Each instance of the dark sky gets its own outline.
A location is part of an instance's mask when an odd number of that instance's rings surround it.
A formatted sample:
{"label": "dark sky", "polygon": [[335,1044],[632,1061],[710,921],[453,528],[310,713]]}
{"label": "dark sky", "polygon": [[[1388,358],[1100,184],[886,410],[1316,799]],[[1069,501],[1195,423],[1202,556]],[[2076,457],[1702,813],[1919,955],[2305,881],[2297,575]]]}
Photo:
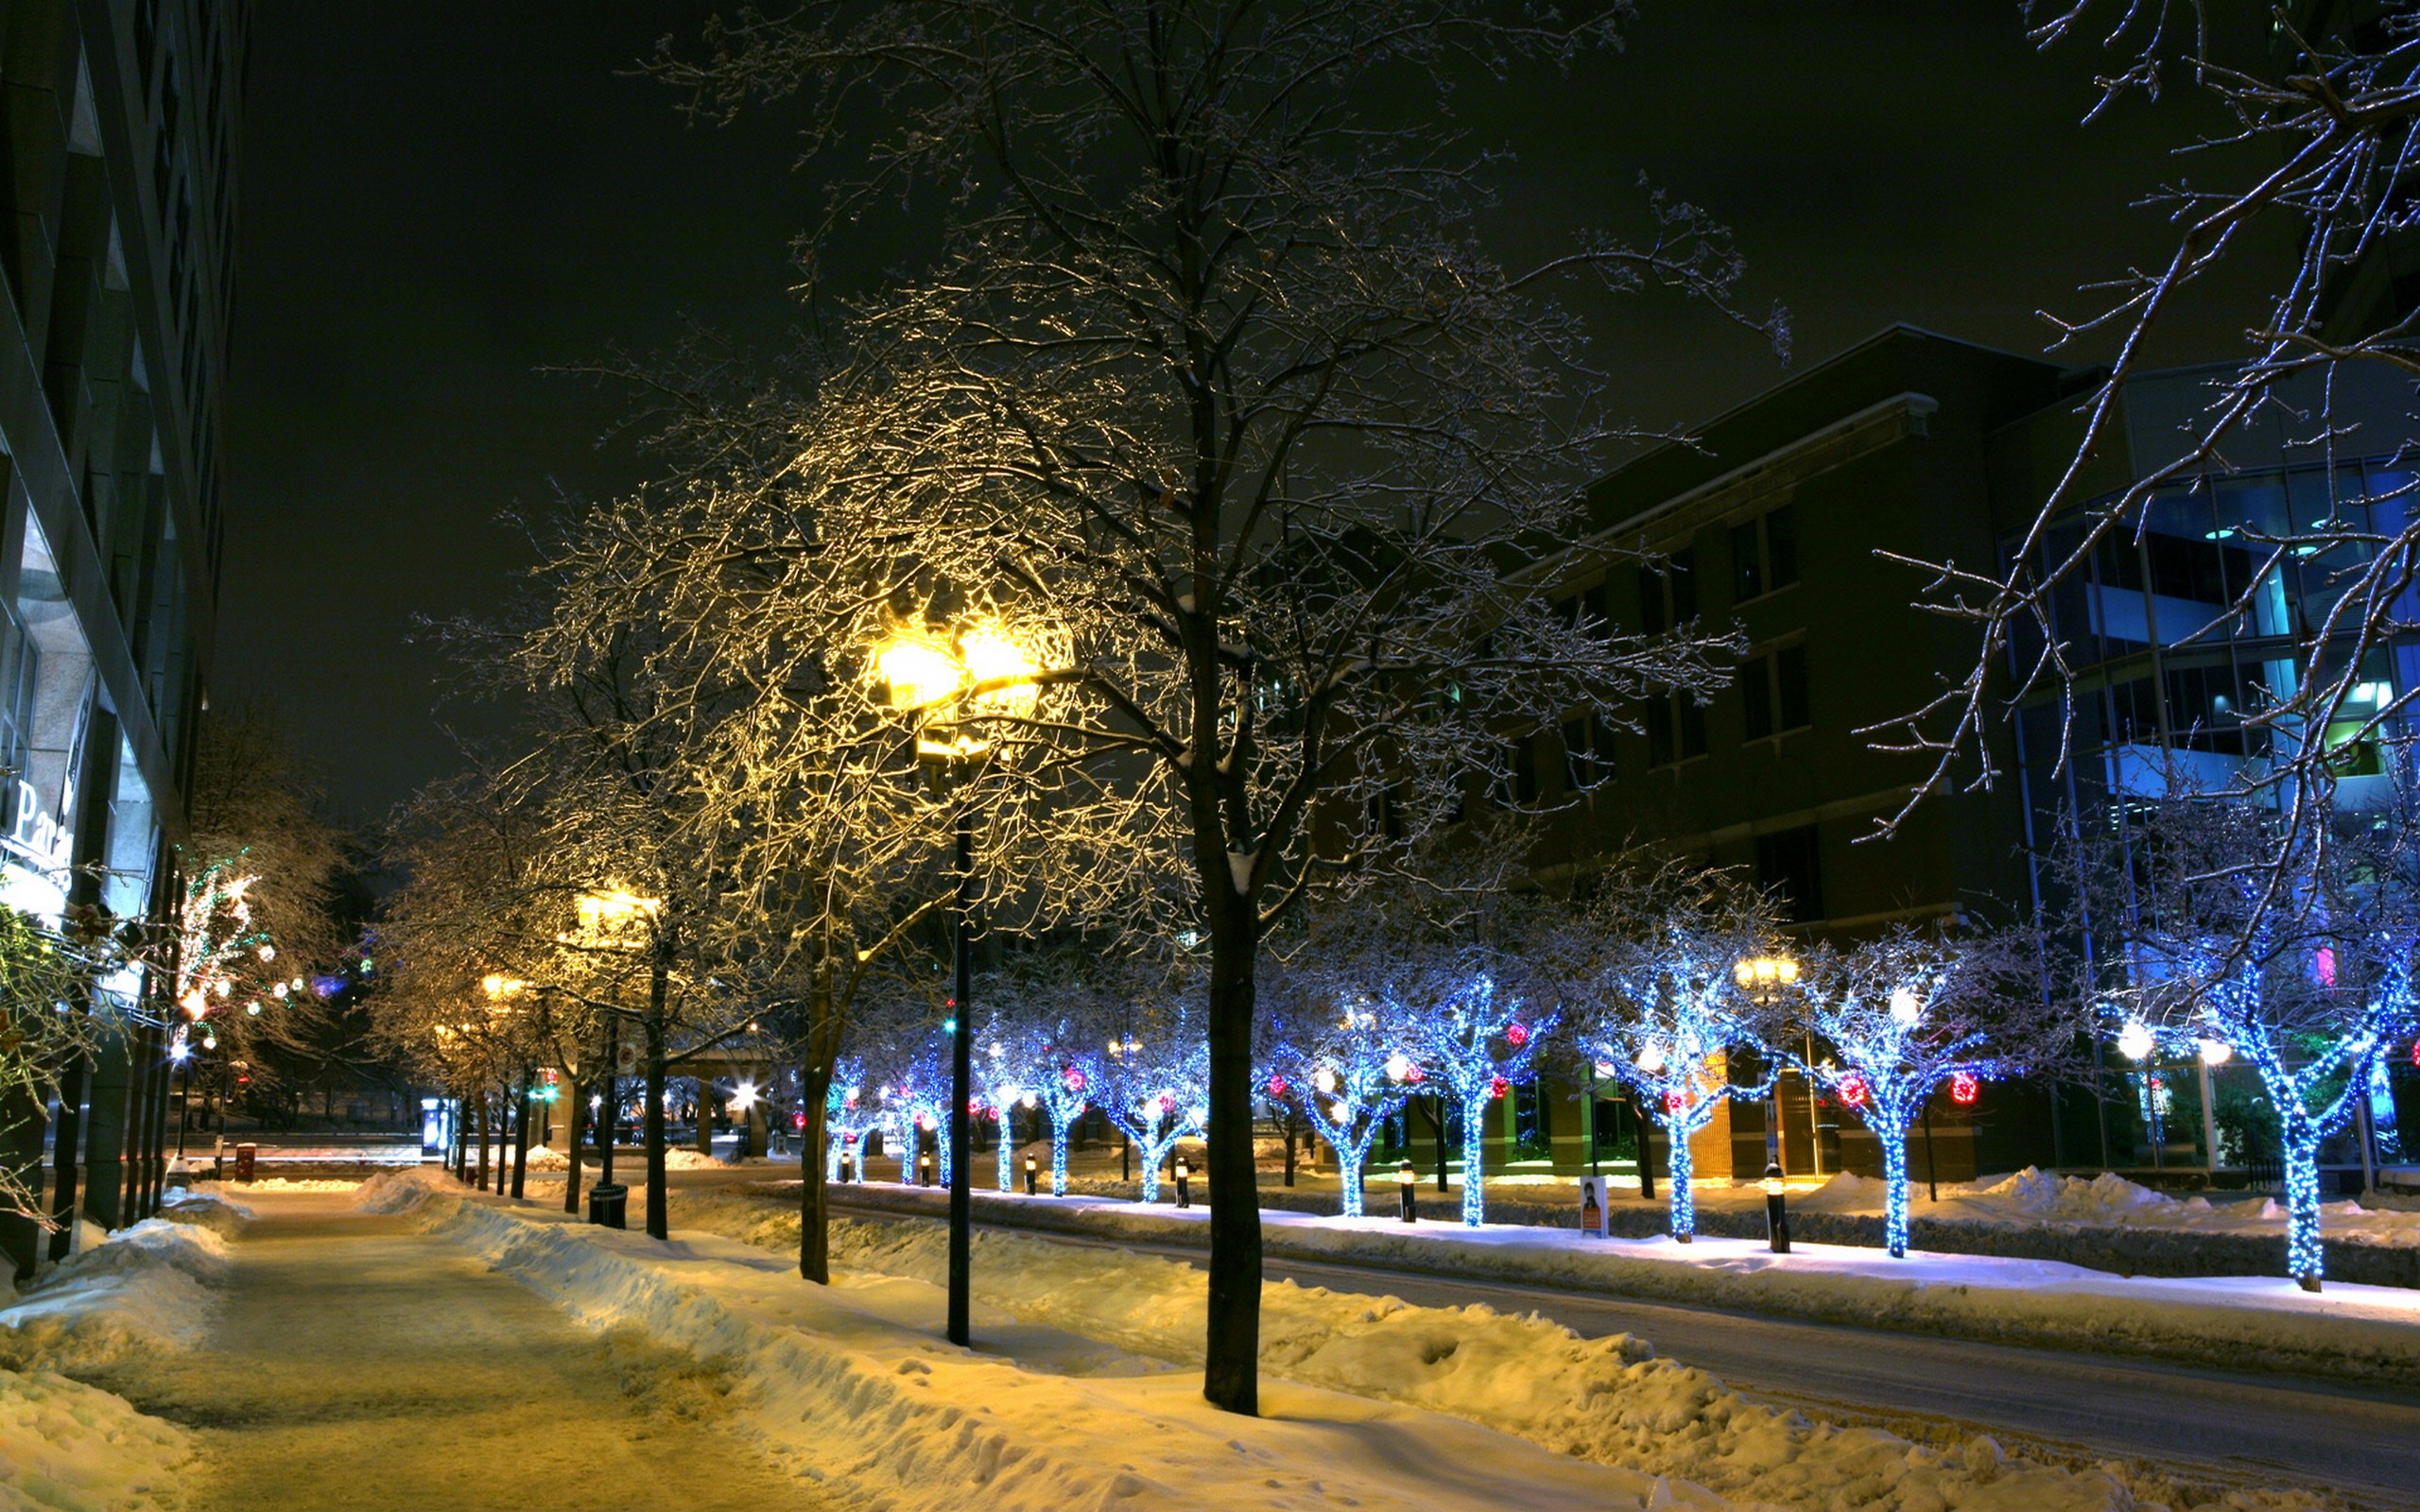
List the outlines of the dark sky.
{"label": "dark sky", "polygon": [[[786,246],[813,203],[812,179],[794,171],[791,124],[770,114],[732,129],[687,127],[667,90],[628,73],[666,31],[689,40],[711,5],[604,0],[424,0],[415,5],[278,5],[258,9],[244,153],[228,455],[232,471],[214,698],[273,700],[349,819],[369,819],[460,762],[446,725],[472,731],[496,722],[493,709],[439,702],[444,657],[410,636],[412,616],[473,613],[500,602],[529,553],[497,515],[627,486],[640,464],[623,445],[600,443],[629,398],[543,369],[672,344],[689,319],[770,345],[795,318]],[[1459,100],[1475,138],[1520,154],[1484,234],[1507,260],[1559,249],[1577,227],[1634,225],[1639,173],[1728,219],[1750,260],[1750,296],[1792,308],[1801,368],[1895,320],[2027,352],[2044,345],[2036,310],[2082,311],[2077,286],[2160,254],[2159,222],[2128,203],[2177,170],[2163,156],[2191,127],[2171,110],[2079,128],[2097,58],[2081,50],[2037,58],[2023,43],[2015,0],[1877,6],[1866,0],[1643,0],[1628,50]],[[1678,304],[1649,301],[1611,309],[1598,338],[1629,412],[1656,424],[1707,418],[1784,376],[1755,342]],[[2220,301],[2180,328],[2170,360],[2208,359],[2241,316]],[[870,246],[851,249],[863,275],[883,261]]]}

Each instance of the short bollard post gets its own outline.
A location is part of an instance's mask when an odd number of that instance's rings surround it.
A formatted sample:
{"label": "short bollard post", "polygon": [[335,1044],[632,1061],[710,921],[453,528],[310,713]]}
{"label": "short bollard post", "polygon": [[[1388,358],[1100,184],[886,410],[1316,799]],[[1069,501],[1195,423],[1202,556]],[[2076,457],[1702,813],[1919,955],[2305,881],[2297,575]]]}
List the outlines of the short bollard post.
{"label": "short bollard post", "polygon": [[1418,1174],[1410,1161],[1407,1160],[1399,1165],[1398,1173],[1400,1213],[1401,1221],[1408,1224],[1417,1222],[1417,1198]]}
{"label": "short bollard post", "polygon": [[1181,1209],[1190,1207],[1189,1189],[1190,1167],[1188,1162],[1183,1156],[1175,1158],[1173,1167],[1176,1194],[1176,1206]]}
{"label": "short bollard post", "polygon": [[1028,1196],[1037,1195],[1037,1158],[1030,1153],[1024,1157],[1024,1175],[1026,1193]]}
{"label": "short bollard post", "polygon": [[1791,1252],[1787,1212],[1784,1176],[1781,1165],[1770,1162],[1765,1170],[1762,1185],[1766,1197],[1770,1246],[1772,1253],[1785,1254]]}
{"label": "short bollard post", "polygon": [[933,1178],[933,1157],[928,1151],[919,1154],[917,1161],[918,1183],[923,1186],[931,1186]]}
{"label": "short bollard post", "polygon": [[838,1168],[839,1175],[838,1179],[843,1184],[853,1183],[856,1180],[854,1152],[844,1150],[840,1157]]}

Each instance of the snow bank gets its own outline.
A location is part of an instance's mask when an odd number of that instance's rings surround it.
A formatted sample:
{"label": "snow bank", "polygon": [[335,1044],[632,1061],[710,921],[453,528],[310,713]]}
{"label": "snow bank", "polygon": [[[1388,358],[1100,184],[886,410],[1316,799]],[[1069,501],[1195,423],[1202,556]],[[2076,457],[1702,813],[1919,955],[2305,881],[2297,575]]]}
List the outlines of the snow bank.
{"label": "snow bank", "polygon": [[1265,1388],[1261,1419],[1236,1418],[1207,1407],[1193,1378],[1119,1360],[1096,1347],[986,1314],[977,1327],[1008,1359],[954,1349],[932,1336],[940,1300],[933,1287],[891,1280],[825,1289],[803,1285],[788,1263],[713,1237],[684,1234],[669,1245],[468,1201],[440,1177],[364,1192],[372,1211],[418,1210],[417,1222],[477,1254],[598,1329],[631,1326],[723,1365],[747,1383],[733,1395],[743,1419],[806,1478],[832,1480],[848,1503],[901,1512],[959,1512],[977,1497],[988,1512],[1067,1512],[1067,1508],[1182,1507],[1201,1512],[1287,1512],[1348,1505],[1424,1512],[1505,1512],[1726,1506],[1710,1491],[1666,1478],[1585,1463],[1443,1417],[1279,1383]]}
{"label": "snow bank", "polygon": [[225,1235],[199,1225],[154,1218],[119,1231],[44,1274],[12,1305],[0,1312],[0,1368],[82,1371],[109,1366],[138,1352],[186,1351],[198,1346],[206,1332],[215,1298],[207,1288],[223,1275],[227,1264]]}
{"label": "snow bank", "polygon": [[161,1200],[158,1217],[169,1222],[199,1226],[224,1236],[231,1236],[253,1216],[251,1210],[214,1193],[185,1188],[168,1192]]}
{"label": "snow bank", "polygon": [[[1575,1457],[1690,1482],[1754,1504],[2024,1512],[2134,1508],[2134,1497],[2106,1472],[2077,1472],[2006,1457],[1989,1438],[1936,1450],[1872,1429],[1841,1429],[1749,1400],[1703,1370],[1654,1357],[1653,1348],[1627,1334],[1590,1340],[1535,1314],[1505,1315],[1489,1307],[1432,1308],[1279,1282],[1265,1288],[1261,1327],[1263,1367],[1285,1378],[1461,1418]],[[1191,1366],[1201,1360],[1206,1277],[1176,1261],[977,1230],[977,1296],[1016,1316]],[[933,1225],[838,1222],[831,1227],[835,1263],[939,1284],[946,1280],[946,1231]],[[673,1198],[681,1222],[794,1250],[798,1220],[740,1197],[683,1192]]]}
{"label": "snow bank", "polygon": [[359,1186],[364,1178],[304,1178],[268,1177],[257,1179],[246,1187],[246,1191],[275,1193],[313,1193],[350,1192]]}
{"label": "snow bank", "polygon": [[[1897,1261],[1876,1249],[1799,1242],[1789,1256],[1773,1256],[1764,1243],[1700,1235],[1697,1241],[1591,1239],[1575,1230],[1516,1226],[1402,1225],[1391,1218],[1340,1219],[1263,1210],[1264,1249],[1280,1258],[1343,1261],[1414,1273],[1497,1281],[1533,1281],[1567,1289],[1996,1342],[2135,1353],[2235,1369],[2251,1360],[2280,1370],[2370,1382],[2420,1383],[2420,1290],[2331,1282],[2321,1295],[2305,1294],[2290,1280],[2258,1276],[2128,1277],[2055,1261],[1913,1251]],[[977,1193],[979,1218],[988,1224],[1200,1246],[1206,1243],[1202,1212],[1072,1198],[1000,1198]],[[850,1202],[931,1216],[938,1208],[912,1190],[871,1182],[848,1189]]]}
{"label": "snow bank", "polygon": [[121,1398],[46,1371],[26,1375],[0,1368],[0,1512],[151,1512],[182,1504],[178,1487],[181,1472],[193,1457],[193,1437],[183,1429],[139,1412]]}

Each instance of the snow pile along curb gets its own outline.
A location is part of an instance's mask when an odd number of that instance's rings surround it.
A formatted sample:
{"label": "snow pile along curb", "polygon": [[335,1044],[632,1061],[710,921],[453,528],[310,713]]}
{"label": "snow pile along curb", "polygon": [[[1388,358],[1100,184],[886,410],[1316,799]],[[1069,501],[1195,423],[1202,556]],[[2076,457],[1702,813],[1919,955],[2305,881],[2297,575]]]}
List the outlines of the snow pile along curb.
{"label": "snow pile along curb", "polygon": [[193,1456],[192,1437],[182,1428],[141,1413],[121,1398],[47,1371],[26,1376],[0,1368],[0,1512],[147,1512],[182,1504],[177,1487],[180,1470]]}
{"label": "snow pile along curb", "polygon": [[140,1351],[187,1350],[201,1342],[216,1300],[209,1288],[225,1272],[227,1240],[213,1228],[155,1217],[117,1232],[48,1271],[12,1305],[0,1310],[0,1367],[78,1372],[109,1366]]}
{"label": "snow pile along curb", "polygon": [[[633,1327],[723,1367],[746,1383],[732,1398],[751,1427],[849,1503],[899,1512],[960,1512],[973,1497],[991,1512],[1169,1506],[1225,1512],[1357,1506],[1427,1512],[1564,1508],[1717,1507],[1729,1504],[1697,1486],[1578,1462],[1463,1423],[1296,1387],[1272,1386],[1262,1420],[1221,1416],[1200,1400],[1195,1379],[1105,1354],[1098,1346],[986,1316],[977,1325],[1017,1358],[1047,1361],[1031,1368],[943,1345],[896,1314],[930,1320],[937,1311],[931,1288],[890,1280],[824,1289],[805,1285],[786,1264],[736,1244],[685,1233],[667,1245],[470,1200],[440,1177],[373,1182],[362,1198],[372,1211],[415,1211],[415,1223],[486,1260],[596,1329]],[[1079,1344],[1099,1373],[1068,1366]]]}
{"label": "snow pile along curb", "polygon": [[[1843,1429],[1748,1400],[1703,1370],[1654,1357],[1652,1349],[1628,1335],[1589,1340],[1535,1314],[1507,1315],[1488,1307],[1432,1308],[1277,1282],[1264,1290],[1261,1353],[1266,1369],[1289,1379],[1461,1418],[1569,1455],[1695,1483],[1749,1503],[1798,1507],[1916,1508],[2006,1512],[2135,1508],[2134,1496],[2106,1472],[2070,1470],[2008,1458],[1989,1437],[1937,1450],[1872,1429]],[[1205,1277],[1179,1262],[978,1230],[976,1274],[978,1299],[1019,1317],[1190,1365],[1201,1359]],[[936,1226],[838,1222],[831,1228],[835,1263],[938,1283],[946,1274],[946,1233]],[[674,1199],[682,1222],[794,1250],[798,1220],[743,1197],[684,1191]],[[2290,1495],[2238,1505],[2303,1506],[2308,1499]]]}
{"label": "snow pile along curb", "polygon": [[[2238,1369],[2250,1358],[2277,1370],[2368,1382],[2420,1383],[2420,1292],[2334,1283],[2314,1297],[2287,1280],[2256,1277],[2127,1278],[2050,1261],[1926,1253],[1893,1261],[1877,1250],[1800,1243],[1789,1257],[1773,1256],[1763,1243],[1704,1236],[1685,1246],[1667,1239],[1597,1240],[1568,1229],[1348,1220],[1264,1211],[1264,1250],[1272,1257],[1370,1264],[1414,1274],[1539,1283],[1557,1288],[1986,1341],[2130,1353]],[[1201,1246],[1207,1237],[1199,1213],[1070,1199],[1001,1199],[977,1196],[979,1221],[1020,1228]],[[870,1184],[847,1189],[848,1203],[931,1216],[939,1208],[913,1191]]]}

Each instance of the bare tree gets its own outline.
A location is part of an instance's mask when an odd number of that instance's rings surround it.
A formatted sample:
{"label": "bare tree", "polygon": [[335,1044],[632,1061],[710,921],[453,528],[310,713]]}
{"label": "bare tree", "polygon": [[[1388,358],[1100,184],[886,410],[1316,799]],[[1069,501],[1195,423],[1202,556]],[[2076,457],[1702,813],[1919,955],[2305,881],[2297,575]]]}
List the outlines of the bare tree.
{"label": "bare tree", "polygon": [[[1643,241],[1594,238],[1539,267],[1509,270],[1479,250],[1470,218],[1486,204],[1485,164],[1437,128],[1448,84],[1612,41],[1612,25],[1499,24],[1464,0],[1267,9],[1241,1],[892,3],[741,15],[714,28],[702,61],[668,50],[657,70],[713,115],[804,93],[811,153],[872,128],[871,174],[844,184],[803,244],[811,275],[817,248],[925,183],[948,198],[929,270],[851,309],[836,364],[791,431],[789,463],[762,497],[720,501],[732,525],[684,547],[705,557],[742,538],[786,565],[778,582],[689,616],[716,627],[725,665],[770,665],[783,646],[861,646],[904,630],[948,644],[981,616],[1025,645],[1010,674],[960,690],[944,712],[1028,781],[1016,838],[1052,891],[1076,888],[1111,862],[1136,875],[1118,922],[1153,936],[1198,932],[1209,965],[1211,1243],[1205,1396],[1222,1408],[1255,1411],[1260,1253],[1251,1141],[1255,979],[1264,932],[1329,877],[1374,870],[1506,769],[1505,735],[1587,708],[1620,715],[1645,692],[1712,685],[1711,644],[1690,633],[1644,638],[1555,615],[1510,574],[1543,550],[1586,534],[1581,490],[1634,435],[1608,420],[1578,320],[1550,299],[1561,279],[1680,290],[1727,313],[1739,265],[1723,232],[1694,207],[1654,198]],[[1354,108],[1384,91],[1411,122],[1378,129]],[[1038,678],[1048,695],[1026,713],[996,694]],[[846,680],[878,674],[839,658]]]}
{"label": "bare tree", "polygon": [[[2053,349],[2112,353],[2080,401],[2074,446],[2002,562],[1915,561],[1933,576],[1922,606],[1977,627],[1978,657],[1920,708],[1872,733],[1886,748],[1924,753],[1933,765],[1909,806],[1961,783],[1985,787],[2001,778],[1995,725],[2015,704],[2067,696],[2084,616],[2075,611],[2093,562],[2143,541],[2163,501],[2215,491],[2251,452],[2284,442],[2328,470],[2317,488],[2270,507],[2220,502],[2206,535],[2241,563],[2198,610],[2174,595],[2162,598],[2165,642],[2273,636],[2283,674],[2269,677],[2257,705],[2236,712],[2256,756],[2238,770],[2238,786],[2292,803],[2325,799],[2353,747],[2401,726],[2420,688],[2393,689],[2379,653],[2412,628],[2408,602],[2420,555],[2408,411],[2354,399],[2361,387],[2404,394],[2420,370],[2420,310],[2394,293],[2394,250],[2420,215],[2408,184],[2420,155],[2420,18],[2401,9],[2328,6],[2216,9],[2182,0],[2057,0],[2027,5],[2038,46],[2105,53],[2093,116],[2131,102],[2180,112],[2187,128],[2176,181],[2146,194],[2177,230],[2165,262],[2118,272],[2087,293],[2100,302],[2079,318],[2048,317],[2058,334]],[[2282,238],[2294,248],[2241,349],[2203,379],[2201,404],[2169,433],[2127,421],[2127,394],[2178,318],[2223,275]],[[2360,456],[2393,459],[2385,475],[2345,466]],[[2132,474],[2113,476],[2112,457],[2132,455]]]}

